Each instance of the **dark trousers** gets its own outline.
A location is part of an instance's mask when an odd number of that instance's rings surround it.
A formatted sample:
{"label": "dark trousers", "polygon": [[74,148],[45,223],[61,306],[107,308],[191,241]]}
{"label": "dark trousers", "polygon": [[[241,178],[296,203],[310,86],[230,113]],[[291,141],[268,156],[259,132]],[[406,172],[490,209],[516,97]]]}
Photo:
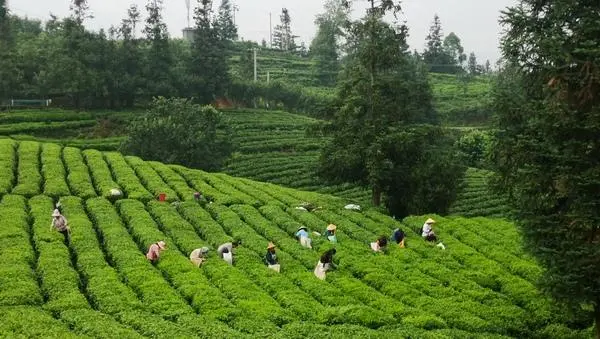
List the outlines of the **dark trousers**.
{"label": "dark trousers", "polygon": [[67,245],[71,244],[70,243],[70,234],[68,230],[63,230],[65,231],[58,231],[63,234],[65,243]]}

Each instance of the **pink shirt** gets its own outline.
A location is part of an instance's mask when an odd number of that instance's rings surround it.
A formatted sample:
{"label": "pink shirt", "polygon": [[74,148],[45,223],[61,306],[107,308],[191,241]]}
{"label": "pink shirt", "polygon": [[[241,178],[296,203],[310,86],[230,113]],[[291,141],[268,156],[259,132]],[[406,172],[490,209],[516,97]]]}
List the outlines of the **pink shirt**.
{"label": "pink shirt", "polygon": [[57,218],[53,218],[52,224],[54,228],[58,230],[59,231],[65,231],[67,228],[67,221],[65,217],[61,215]]}
{"label": "pink shirt", "polygon": [[154,261],[158,259],[160,254],[160,247],[158,246],[159,245],[155,243],[150,246],[147,254],[146,255],[147,259]]}

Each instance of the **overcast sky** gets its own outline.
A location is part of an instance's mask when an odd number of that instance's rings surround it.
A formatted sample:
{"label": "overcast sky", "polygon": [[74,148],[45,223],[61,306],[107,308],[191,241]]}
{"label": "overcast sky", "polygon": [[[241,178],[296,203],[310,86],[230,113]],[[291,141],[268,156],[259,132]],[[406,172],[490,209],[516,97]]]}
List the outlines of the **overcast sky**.
{"label": "overcast sky", "polygon": [[[409,43],[412,49],[422,50],[429,27],[435,13],[440,16],[445,35],[454,31],[461,39],[466,53],[474,51],[482,64],[487,58],[493,63],[501,56],[498,48],[501,29],[498,20],[501,10],[516,3],[518,0],[406,0],[402,2],[404,13],[402,17],[409,27]],[[263,38],[269,41],[269,12],[272,12],[273,26],[277,23],[282,7],[288,8],[292,21],[292,32],[308,45],[315,33],[314,17],[322,11],[323,0],[231,0],[240,8],[236,13],[236,20],[241,37],[247,40],[254,40],[260,42]],[[87,26],[95,30],[116,25],[125,17],[127,8],[133,3],[137,4],[145,15],[144,6],[148,0],[87,0],[94,17],[88,20]],[[61,17],[68,15],[70,0],[8,0],[9,7],[14,14],[46,20],[51,13]],[[171,37],[181,37],[181,31],[186,25],[186,0],[164,0],[164,15]],[[357,5],[367,1],[358,1],[353,16],[360,16],[363,12]],[[190,0],[193,7],[197,0]],[[221,0],[215,0],[215,8]]]}

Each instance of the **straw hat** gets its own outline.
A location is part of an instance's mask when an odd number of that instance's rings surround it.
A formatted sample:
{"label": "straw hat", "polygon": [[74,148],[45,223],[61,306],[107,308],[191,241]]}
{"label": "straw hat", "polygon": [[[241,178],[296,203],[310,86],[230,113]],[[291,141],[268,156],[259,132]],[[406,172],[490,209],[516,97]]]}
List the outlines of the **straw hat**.
{"label": "straw hat", "polygon": [[275,248],[275,245],[271,242],[270,241],[267,247],[267,249]]}
{"label": "straw hat", "polygon": [[160,249],[165,249],[166,245],[167,244],[163,241],[160,241],[156,244],[158,245]]}
{"label": "straw hat", "polygon": [[332,231],[336,230],[337,226],[334,224],[330,224],[327,226],[327,230]]}
{"label": "straw hat", "polygon": [[52,214],[53,217],[57,217],[61,215],[61,214],[58,209],[54,209],[53,213]]}
{"label": "straw hat", "polygon": [[425,223],[428,224],[435,223],[435,221],[433,219],[429,218],[428,218]]}
{"label": "straw hat", "polygon": [[306,231],[307,231],[307,227],[303,226],[302,226],[298,228],[298,232],[299,231],[303,229]]}
{"label": "straw hat", "polygon": [[208,253],[209,249],[208,247],[202,247],[201,249],[201,253],[204,254]]}

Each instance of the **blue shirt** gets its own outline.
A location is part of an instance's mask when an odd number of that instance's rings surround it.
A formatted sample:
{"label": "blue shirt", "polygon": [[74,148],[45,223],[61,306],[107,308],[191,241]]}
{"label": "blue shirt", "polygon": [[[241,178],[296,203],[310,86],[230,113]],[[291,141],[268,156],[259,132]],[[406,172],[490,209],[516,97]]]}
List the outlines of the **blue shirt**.
{"label": "blue shirt", "polygon": [[307,237],[308,239],[309,235],[304,229],[302,229],[297,232],[296,232],[295,236],[298,237]]}

